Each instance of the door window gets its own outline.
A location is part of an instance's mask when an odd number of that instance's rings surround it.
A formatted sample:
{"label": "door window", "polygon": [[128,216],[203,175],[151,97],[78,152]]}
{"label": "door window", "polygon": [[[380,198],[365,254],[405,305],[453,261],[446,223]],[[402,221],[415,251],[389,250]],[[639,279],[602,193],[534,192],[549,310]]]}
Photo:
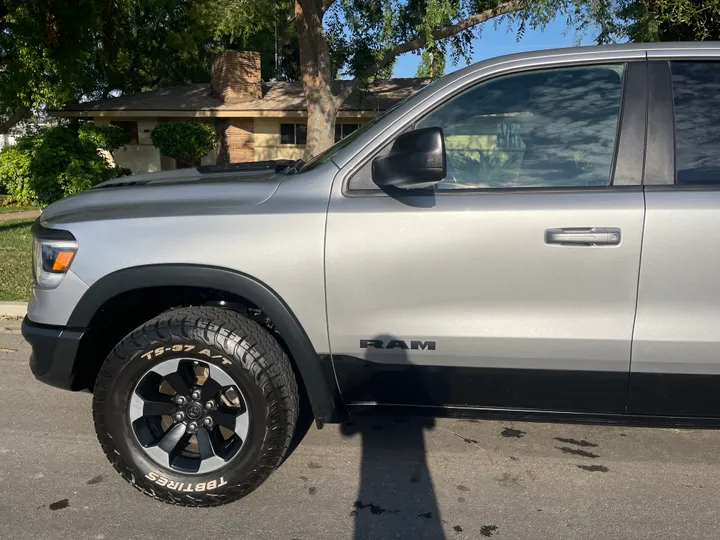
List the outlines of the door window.
{"label": "door window", "polygon": [[676,184],[720,184],[720,111],[720,63],[710,62],[671,62],[675,117]]}
{"label": "door window", "polygon": [[611,174],[622,94],[624,65],[599,65],[528,72],[501,77],[478,85],[450,99],[416,124],[417,128],[437,126],[444,130],[448,167],[447,177],[436,189],[501,188],[553,188],[607,186],[611,183]]}

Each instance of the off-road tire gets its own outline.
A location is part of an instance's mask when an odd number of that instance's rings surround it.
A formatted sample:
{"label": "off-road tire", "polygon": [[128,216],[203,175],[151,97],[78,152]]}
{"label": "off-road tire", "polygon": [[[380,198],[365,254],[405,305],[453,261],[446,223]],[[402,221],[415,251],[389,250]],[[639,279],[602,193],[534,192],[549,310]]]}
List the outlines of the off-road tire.
{"label": "off-road tire", "polygon": [[[93,415],[96,432],[103,451],[116,470],[137,489],[154,498],[170,504],[189,506],[216,506],[242,498],[262,484],[281,462],[291,442],[298,415],[299,398],[297,385],[291,364],[285,352],[269,331],[250,319],[234,311],[211,307],[191,307],[167,311],[133,331],[116,346],[105,361],[100,371],[94,388]],[[158,465],[143,452],[133,434],[127,411],[130,397],[138,381],[148,369],[174,354],[187,358],[202,350],[210,351],[212,356],[225,359],[222,367],[238,384],[252,411],[248,439],[241,448],[237,456],[221,469],[207,474],[184,475]],[[148,358],[148,351],[167,350],[171,344],[194,345],[192,353],[163,353],[158,357]],[[219,365],[222,360],[210,358],[206,355],[197,359]],[[183,489],[169,489],[168,485],[181,485]]]}

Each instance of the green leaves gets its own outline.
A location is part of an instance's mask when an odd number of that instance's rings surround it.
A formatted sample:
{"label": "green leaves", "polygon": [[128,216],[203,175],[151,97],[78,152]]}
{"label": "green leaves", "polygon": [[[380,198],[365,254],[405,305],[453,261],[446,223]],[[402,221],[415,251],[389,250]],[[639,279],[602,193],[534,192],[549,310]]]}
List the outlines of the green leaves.
{"label": "green leaves", "polygon": [[[59,108],[70,102],[108,97],[111,93],[131,93],[166,86],[209,81],[211,57],[228,47],[253,49],[262,37],[265,74],[271,75],[273,61],[272,17],[255,24],[251,30],[240,35],[244,42],[233,41],[220,31],[227,19],[252,6],[257,6],[248,15],[263,17],[272,11],[272,3],[253,0],[5,0],[0,3],[0,125],[22,106],[32,109]],[[235,6],[229,14],[222,10],[226,6]]]}
{"label": "green leaves", "polygon": [[198,19],[207,27],[209,34],[219,50],[226,49],[255,51],[261,53],[261,65],[263,80],[269,80],[275,77],[275,23],[277,23],[281,77],[291,80],[300,79],[299,62],[299,51],[293,12],[293,2],[289,0],[204,0],[197,3],[195,10]]}
{"label": "green leaves", "polygon": [[129,135],[123,129],[118,126],[112,125],[97,126],[91,123],[85,123],[80,125],[78,135],[81,141],[88,141],[96,147],[111,152],[115,151],[129,142]]}
{"label": "green leaves", "polygon": [[0,109],[0,116],[7,116],[21,106],[34,107],[42,104],[52,107],[61,105],[76,97],[78,89],[86,86],[90,75],[89,52],[94,47],[95,35],[101,22],[96,8],[99,1],[70,0],[59,2],[48,0],[6,0],[0,10]]}
{"label": "green leaves", "polygon": [[0,154],[0,182],[14,199],[23,204],[34,204],[45,206],[63,197],[78,193],[96,184],[124,173],[123,171],[110,167],[107,162],[99,153],[93,137],[87,136],[79,136],[78,131],[72,126],[59,126],[40,130],[36,133],[21,137],[15,145],[5,147]]}
{"label": "green leaves", "polygon": [[446,60],[444,50],[435,47],[425,49],[422,53],[421,61],[416,72],[416,77],[438,78],[443,76],[444,74]]}
{"label": "green leaves", "polygon": [[157,125],[151,133],[152,144],[159,149],[162,155],[186,162],[193,162],[210,152],[215,147],[215,132],[212,126],[201,122],[168,122]]}
{"label": "green leaves", "polygon": [[655,0],[651,2],[644,0],[621,0],[615,11],[617,17],[621,22],[621,29],[628,38],[635,41],[701,41],[716,40],[720,39],[720,0]]}

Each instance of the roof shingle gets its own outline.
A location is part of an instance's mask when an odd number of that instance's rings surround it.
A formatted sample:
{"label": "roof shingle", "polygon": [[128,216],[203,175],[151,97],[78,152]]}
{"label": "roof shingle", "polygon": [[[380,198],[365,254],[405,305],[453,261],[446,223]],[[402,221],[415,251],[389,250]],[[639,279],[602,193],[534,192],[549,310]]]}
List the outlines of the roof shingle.
{"label": "roof shingle", "polygon": [[[219,98],[211,96],[209,84],[192,84],[161,89],[65,106],[61,111],[85,111],[89,112],[110,111],[298,111],[305,110],[304,95],[301,82],[280,82],[263,83],[263,98],[241,103],[224,104]],[[421,78],[396,78],[376,81],[363,90],[354,92],[340,108],[346,111],[384,111],[429,83],[431,79]],[[351,81],[334,81],[333,90],[336,92]]]}

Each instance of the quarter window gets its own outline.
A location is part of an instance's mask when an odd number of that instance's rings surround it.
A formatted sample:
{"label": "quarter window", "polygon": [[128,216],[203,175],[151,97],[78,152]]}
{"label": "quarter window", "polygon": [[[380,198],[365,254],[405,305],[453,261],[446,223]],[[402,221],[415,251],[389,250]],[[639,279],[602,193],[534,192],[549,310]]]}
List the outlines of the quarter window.
{"label": "quarter window", "polygon": [[720,63],[706,62],[671,62],[675,116],[676,184],[720,184],[720,95]]}
{"label": "quarter window", "polygon": [[478,85],[450,99],[416,124],[417,128],[439,126],[444,130],[449,174],[436,188],[441,189],[494,188],[540,188],[608,186],[611,181],[611,173],[622,93],[624,65],[602,65],[530,72],[501,77]]}
{"label": "quarter window", "polygon": [[281,144],[294,145],[305,145],[307,140],[307,124],[280,124],[281,140]]}

